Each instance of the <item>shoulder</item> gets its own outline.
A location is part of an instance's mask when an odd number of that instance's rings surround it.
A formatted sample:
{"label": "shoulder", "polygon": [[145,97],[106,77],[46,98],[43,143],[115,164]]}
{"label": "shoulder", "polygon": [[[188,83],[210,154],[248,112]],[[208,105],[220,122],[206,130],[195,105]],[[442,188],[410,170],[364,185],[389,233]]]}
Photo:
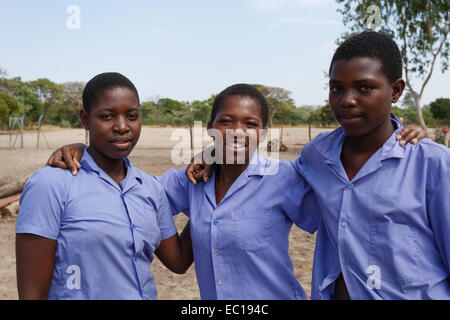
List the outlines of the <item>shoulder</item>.
{"label": "shoulder", "polygon": [[440,144],[436,143],[429,139],[423,139],[419,144],[415,145],[409,144],[407,149],[405,149],[407,156],[418,162],[436,169],[442,169],[448,171],[450,167],[450,149]]}
{"label": "shoulder", "polygon": [[311,142],[305,145],[302,151],[302,155],[307,153],[321,148],[333,141],[338,137],[342,136],[342,128],[338,128],[332,131],[326,132],[322,132],[315,136]]}
{"label": "shoulder", "polygon": [[437,173],[435,174],[449,173],[450,169],[450,149],[443,145],[432,141],[429,139],[423,139],[419,144],[415,145],[408,145],[408,149],[405,150],[408,158],[416,165],[423,166],[429,174]]}
{"label": "shoulder", "polygon": [[47,166],[34,172],[27,181],[26,186],[38,186],[39,188],[50,189],[61,189],[66,187],[68,182],[73,179],[72,173],[68,170]]}
{"label": "shoulder", "polygon": [[298,183],[303,179],[299,172],[295,166],[294,161],[289,161],[284,159],[280,159],[266,158],[261,157],[261,161],[260,172],[266,179],[275,179],[277,184],[285,184],[290,185]]}
{"label": "shoulder", "polygon": [[160,195],[164,190],[160,182],[156,177],[149,174],[137,168],[134,168],[137,178],[141,180],[143,187],[150,191],[153,195]]}

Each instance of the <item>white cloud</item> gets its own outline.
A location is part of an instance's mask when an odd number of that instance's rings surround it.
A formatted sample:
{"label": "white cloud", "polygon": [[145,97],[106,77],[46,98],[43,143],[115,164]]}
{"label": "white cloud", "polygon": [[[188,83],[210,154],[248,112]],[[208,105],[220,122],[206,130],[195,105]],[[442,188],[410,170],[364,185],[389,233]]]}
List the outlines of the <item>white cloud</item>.
{"label": "white cloud", "polygon": [[270,10],[285,6],[298,6],[302,7],[307,6],[314,6],[327,4],[328,0],[254,0],[253,3],[256,8],[260,10]]}

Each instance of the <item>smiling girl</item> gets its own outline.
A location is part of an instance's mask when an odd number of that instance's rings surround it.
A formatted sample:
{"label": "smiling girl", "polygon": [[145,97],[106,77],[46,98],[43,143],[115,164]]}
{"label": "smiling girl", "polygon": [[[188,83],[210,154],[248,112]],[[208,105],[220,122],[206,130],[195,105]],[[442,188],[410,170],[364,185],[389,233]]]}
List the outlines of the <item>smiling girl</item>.
{"label": "smiling girl", "polygon": [[50,167],[46,167],[35,172],[27,182],[20,201],[21,205],[16,225],[16,251],[18,291],[20,299],[155,299],[157,295],[153,274],[149,271],[154,253],[173,272],[184,273],[192,262],[192,249],[188,224],[179,238],[164,190],[158,181],[133,166],[127,157],[135,146],[140,136],[141,126],[139,98],[136,89],[129,79],[118,73],[101,73],[87,83],[83,93],[83,108],[79,113],[84,128],[90,132],[90,146],[83,151],[78,177],[73,177],[68,171]]}

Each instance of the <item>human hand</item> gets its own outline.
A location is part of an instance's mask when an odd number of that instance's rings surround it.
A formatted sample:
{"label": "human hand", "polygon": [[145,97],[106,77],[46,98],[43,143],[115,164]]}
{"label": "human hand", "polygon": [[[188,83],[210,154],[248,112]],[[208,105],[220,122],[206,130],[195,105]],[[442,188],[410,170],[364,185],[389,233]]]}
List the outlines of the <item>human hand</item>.
{"label": "human hand", "polygon": [[[399,140],[399,143],[402,147],[411,142],[413,144],[418,144],[423,138],[427,137],[427,136],[426,132],[420,129],[413,128],[409,126],[404,126],[403,128],[396,137],[397,140]],[[403,118],[399,118],[400,121],[403,126]]]}
{"label": "human hand", "polygon": [[80,162],[85,145],[83,144],[78,143],[74,144],[66,145],[58,149],[54,152],[52,154],[48,160],[47,163],[48,166],[57,167],[64,169],[70,169],[73,175],[77,175],[77,170],[81,168]]}

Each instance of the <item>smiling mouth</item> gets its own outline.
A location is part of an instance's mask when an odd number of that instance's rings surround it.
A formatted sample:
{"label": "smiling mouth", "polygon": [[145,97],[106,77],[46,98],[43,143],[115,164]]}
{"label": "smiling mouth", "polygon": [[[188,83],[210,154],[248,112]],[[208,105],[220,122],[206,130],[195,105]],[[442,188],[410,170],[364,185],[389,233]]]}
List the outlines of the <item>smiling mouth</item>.
{"label": "smiling mouth", "polygon": [[226,143],[226,147],[236,150],[241,150],[246,148],[246,144],[244,143],[235,142],[231,143]]}

